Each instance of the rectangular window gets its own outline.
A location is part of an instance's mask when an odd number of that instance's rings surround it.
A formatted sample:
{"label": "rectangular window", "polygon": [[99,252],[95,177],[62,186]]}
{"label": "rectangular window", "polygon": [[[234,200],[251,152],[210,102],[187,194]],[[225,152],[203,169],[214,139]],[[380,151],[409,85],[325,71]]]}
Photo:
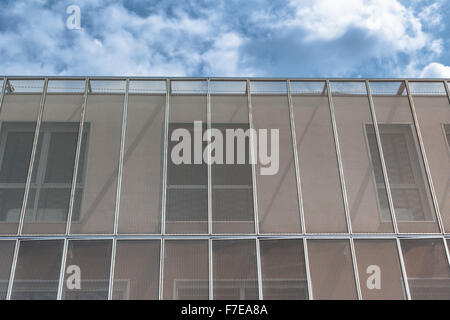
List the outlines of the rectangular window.
{"label": "rectangular window", "polygon": [[213,291],[214,299],[219,300],[254,300],[258,299],[257,265],[256,256],[256,244],[254,240],[213,240],[212,244],[213,258]]}
{"label": "rectangular window", "polygon": [[157,300],[159,296],[159,281],[160,259],[160,240],[117,240],[115,261],[113,291],[113,300]]}
{"label": "rectangular window", "polygon": [[[253,189],[252,186],[252,170],[250,162],[249,145],[249,131],[247,97],[243,95],[211,95],[211,114],[212,122],[211,127],[221,133],[223,147],[222,151],[223,159],[219,159],[224,163],[212,163],[211,168],[212,192],[212,223],[213,233],[219,234],[228,233],[254,233]],[[233,138],[233,150],[227,150],[227,139]],[[227,163],[227,156],[231,158],[231,154],[233,154],[233,158],[231,163]],[[241,157],[238,162],[238,152],[242,152]]]}
{"label": "rectangular window", "polygon": [[[69,240],[66,262],[66,272],[71,265],[72,273],[65,273],[65,277],[63,285],[63,299],[68,300],[106,300],[108,297],[110,270],[112,244],[112,240]],[[77,273],[80,278],[80,284],[79,288],[76,287]]]}
{"label": "rectangular window", "polygon": [[[22,207],[25,188],[30,161],[37,118],[40,104],[41,94],[22,94],[10,93],[4,95],[3,105],[0,114],[1,136],[1,146],[0,153],[1,157],[0,172],[0,207],[0,234],[16,234],[18,229],[18,224]],[[12,123],[23,124],[28,124],[28,130],[20,132],[9,132]]]}
{"label": "rectangular window", "polygon": [[441,239],[402,239],[401,244],[402,250],[411,297],[413,300],[423,300],[425,299],[436,300],[440,299],[445,300],[450,300],[450,271],[444,245]]}
{"label": "rectangular window", "polygon": [[[206,145],[202,138],[206,128],[206,95],[172,95],[170,99],[170,107],[168,145],[167,164],[166,222],[165,232],[171,234],[185,233],[190,234],[203,234],[208,232],[208,173],[207,166],[203,159],[203,151]],[[201,146],[201,159],[196,163],[194,155],[196,146]],[[202,121],[201,129],[196,133],[194,129],[194,121]],[[186,156],[182,163],[178,163],[176,158]],[[179,144],[184,142],[185,150]],[[178,137],[179,132],[182,137]]]}
{"label": "rectangular window", "polygon": [[299,239],[290,239],[286,240],[260,240],[262,284],[264,300],[308,300],[308,289],[306,277],[306,271],[303,244],[303,240]]}
{"label": "rectangular window", "polygon": [[[374,108],[376,114],[385,163],[399,232],[404,233],[435,233],[439,231],[424,164],[421,153],[408,97],[405,94],[405,82],[369,82],[373,95]],[[378,192],[384,194],[385,192],[382,182],[382,171],[373,160]],[[369,138],[370,152],[374,155],[376,143],[373,129],[366,128]],[[389,213],[386,209],[382,214],[382,219],[386,219]],[[379,207],[388,208],[384,204]],[[378,201],[383,201],[381,196]]]}
{"label": "rectangular window", "polygon": [[21,241],[20,243],[18,259],[14,277],[13,288],[11,299],[26,300],[56,300],[57,295],[64,240],[44,240],[42,241]]}
{"label": "rectangular window", "polygon": [[308,240],[307,245],[308,243],[309,262],[313,296],[314,299],[357,299],[357,293],[349,240]]}
{"label": "rectangular window", "polygon": [[[419,154],[413,138],[412,126],[408,124],[379,124],[380,137],[384,155],[397,221],[400,225],[413,222],[427,225],[435,223],[434,215],[431,210],[431,204],[427,192],[425,178],[425,173],[420,166]],[[381,166],[375,164],[374,169],[377,185],[378,194],[383,196],[386,192]],[[377,148],[375,134],[373,126],[369,125],[367,128],[368,139],[370,147],[371,155],[376,154]],[[389,210],[384,203],[384,198],[379,197],[379,201],[383,202],[380,206],[385,208],[381,217],[385,221],[390,221]]]}
{"label": "rectangular window", "polygon": [[406,299],[406,294],[403,281],[396,241],[394,240],[355,240],[355,250],[361,291],[363,299],[373,300],[378,299],[383,300],[396,299]]}
{"label": "rectangular window", "polygon": [[14,254],[15,246],[16,241],[10,241],[2,240],[0,243],[0,258],[1,256],[0,263],[0,300],[4,300],[6,299],[9,281],[12,264]]}
{"label": "rectangular window", "polygon": [[164,272],[163,295],[164,299],[173,300],[208,300],[209,296],[209,287],[208,240],[164,240]]}

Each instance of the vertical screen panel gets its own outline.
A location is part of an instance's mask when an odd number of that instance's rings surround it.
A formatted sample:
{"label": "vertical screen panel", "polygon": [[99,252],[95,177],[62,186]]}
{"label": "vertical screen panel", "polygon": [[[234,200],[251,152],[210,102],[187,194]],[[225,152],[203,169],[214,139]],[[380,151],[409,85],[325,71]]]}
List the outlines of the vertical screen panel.
{"label": "vertical screen panel", "polygon": [[213,240],[212,244],[213,256],[213,293],[214,299],[221,300],[254,300],[258,299],[257,264],[256,257],[256,245],[254,240]]}
{"label": "vertical screen panel", "polygon": [[287,240],[260,240],[262,282],[263,292],[263,296],[265,300],[308,300],[308,289],[306,277],[306,272],[304,256],[303,241],[296,239],[291,239]]}
{"label": "vertical screen panel", "polygon": [[[167,169],[167,181],[165,229],[165,233],[173,233],[202,234],[208,232],[208,187],[207,166],[203,159],[203,151],[206,144],[201,140],[206,127],[206,95],[172,95],[170,99],[170,106]],[[187,148],[191,147],[190,154],[186,162],[178,164],[173,158],[183,155]],[[171,151],[186,138],[186,148],[179,152]],[[185,132],[185,138],[175,139],[176,132]],[[194,126],[194,121],[202,121],[197,132]],[[195,160],[196,146],[200,150],[199,159]],[[174,141],[171,140],[174,133]]]}
{"label": "vertical screen panel", "polygon": [[[288,101],[287,95],[252,95],[253,121],[253,125],[258,133],[258,144],[256,149],[258,152],[258,162],[256,167],[258,200],[258,212],[259,216],[260,232],[265,233],[297,233],[301,232],[296,177]],[[270,155],[270,161],[268,165],[262,164],[261,153],[263,148],[261,139],[262,129],[267,129],[267,154],[263,153],[265,156]],[[274,141],[278,146],[278,155],[271,141],[272,130],[278,130],[279,136],[279,141]],[[268,170],[266,175],[263,170]]]}
{"label": "vertical screen panel", "polygon": [[[63,299],[68,300],[106,300],[108,297],[112,241],[108,240],[70,240],[68,246],[65,277],[63,285]],[[74,286],[76,278],[76,272],[72,270],[72,274],[67,272],[71,266],[79,267],[80,283],[80,289]],[[67,286],[70,282],[70,287]]]}
{"label": "vertical screen panel", "polygon": [[326,93],[322,95],[293,95],[292,99],[295,119],[295,126],[300,176],[302,189],[302,197],[306,228],[308,233],[318,233],[322,232],[331,233],[342,233],[347,231],[346,221],[342,195],[335,147],[328,100]]}
{"label": "vertical screen panel", "polygon": [[389,299],[406,299],[406,296],[404,287],[396,241],[394,240],[355,240],[355,250],[362,298],[371,300],[378,299],[386,300]]}
{"label": "vertical screen panel", "polygon": [[418,300],[429,299],[435,300],[439,299],[450,300],[450,271],[444,245],[441,239],[423,239],[413,240],[409,239],[407,240],[401,240],[401,244],[405,266],[411,297]]}
{"label": "vertical screen panel", "polygon": [[160,228],[162,177],[163,138],[165,99],[165,95],[129,95],[128,104],[122,179],[122,187],[120,200],[119,233],[160,233]]}
{"label": "vertical screen panel", "polygon": [[13,259],[15,247],[15,241],[0,241],[0,258],[1,256],[0,263],[0,300],[4,300],[6,299],[9,281],[10,275]]}
{"label": "vertical screen panel", "polygon": [[[364,82],[332,82],[333,102],[344,174],[349,211],[351,219],[353,232],[366,233],[377,232],[386,233],[393,232],[392,224],[383,175],[379,175],[380,181],[375,180],[374,167],[382,169],[379,153],[377,147],[370,151],[366,131],[366,126],[373,126],[369,103]],[[352,89],[360,89],[359,94],[346,93]],[[377,184],[381,184],[379,192],[377,192]]]}
{"label": "vertical screen panel", "polygon": [[114,274],[113,295],[113,300],[135,300],[137,299],[154,300],[158,299],[159,289],[160,253],[160,240],[117,240]]}
{"label": "vertical screen panel", "polygon": [[[438,226],[427,181],[426,174],[416,134],[408,98],[402,95],[374,95],[373,99],[380,133],[380,137],[389,181],[396,218],[400,232],[404,233],[439,232]],[[375,141],[368,136],[370,140]]]}
{"label": "vertical screen panel", "polygon": [[0,114],[1,128],[0,153],[0,183],[2,187],[0,189],[0,234],[13,234],[17,233],[19,219],[22,206],[25,187],[28,172],[40,102],[41,94],[5,94],[2,108]]}
{"label": "vertical screen panel", "polygon": [[11,299],[28,300],[56,300],[57,295],[64,240],[45,240],[43,241],[21,241],[20,244],[18,258],[15,273],[12,292]]}
{"label": "vertical screen panel", "polygon": [[209,287],[208,240],[166,240],[164,243],[164,261],[163,298],[170,300],[174,299],[181,300],[207,300],[209,296]]}
{"label": "vertical screen panel", "polygon": [[443,90],[443,94],[421,95],[413,93],[413,99],[424,145],[438,203],[441,215],[446,233],[450,232],[450,195],[448,182],[450,178],[450,119],[450,108],[449,101],[446,95],[443,83],[438,83]]}
{"label": "vertical screen panel", "polygon": [[66,232],[66,226],[74,168],[81,111],[83,100],[83,94],[47,94],[43,112],[34,164],[23,229],[24,234],[62,234]]}
{"label": "vertical screen panel", "polygon": [[[247,97],[242,95],[211,95],[211,127],[221,133],[223,146],[221,163],[212,163],[211,168],[212,192],[212,227],[213,233],[254,233],[253,189],[252,186],[252,170],[249,157],[249,136],[247,135],[249,127],[248,116],[248,104]],[[228,150],[227,145],[227,132],[238,136],[241,131],[241,139],[233,137],[233,143],[232,150]],[[245,157],[243,163],[238,162],[238,151]],[[229,164],[226,157],[233,153],[233,161]]]}
{"label": "vertical screen panel", "polygon": [[357,299],[357,294],[351,254],[350,245],[348,240],[309,240],[308,244],[309,262],[313,296],[314,299]]}
{"label": "vertical screen panel", "polygon": [[77,216],[72,217],[71,234],[97,233],[102,234],[109,234],[113,232],[117,187],[118,168],[121,138],[124,95],[90,94],[87,101],[84,127],[89,128],[89,135],[82,134],[86,147],[85,158],[80,156],[79,171],[86,174],[77,176],[77,193],[81,195],[81,213]]}

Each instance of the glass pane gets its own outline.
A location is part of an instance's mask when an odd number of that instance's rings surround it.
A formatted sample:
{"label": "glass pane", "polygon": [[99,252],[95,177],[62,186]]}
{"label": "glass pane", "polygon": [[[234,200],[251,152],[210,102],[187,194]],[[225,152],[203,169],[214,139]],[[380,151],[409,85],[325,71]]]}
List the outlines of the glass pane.
{"label": "glass pane", "polygon": [[20,243],[18,259],[15,274],[11,299],[26,300],[56,300],[58,288],[64,240],[45,240],[43,241],[21,241]]}
{"label": "glass pane", "polygon": [[138,299],[153,300],[158,299],[159,291],[160,250],[160,240],[121,240],[117,242],[114,273],[113,300],[134,300]]}
{"label": "glass pane", "polygon": [[[203,134],[206,129],[206,95],[175,95],[170,97],[169,139],[168,146],[166,213],[166,220],[165,233],[203,234],[208,232],[208,217],[207,166],[203,159],[203,151],[206,146],[206,142],[202,141]],[[199,121],[196,125],[193,121]]]}
{"label": "glass pane", "polygon": [[[288,102],[287,95],[252,95],[253,124],[258,134],[257,145],[258,159],[256,168],[257,180],[259,225],[261,233],[301,233],[301,228],[295,168]],[[277,137],[276,130],[279,132]]]}
{"label": "glass pane", "polygon": [[263,296],[265,300],[308,300],[308,289],[306,277],[306,271],[304,257],[303,241],[296,239],[291,239],[287,240],[260,240],[261,262],[262,283],[263,289]]}
{"label": "glass pane", "polygon": [[310,233],[341,233],[347,231],[346,220],[341,189],[338,167],[327,93],[323,91],[322,95],[310,94],[293,95],[292,97],[295,120],[296,141],[297,145],[299,166],[306,231]]}
{"label": "glass pane", "polygon": [[0,263],[0,300],[5,300],[7,295],[8,286],[13,259],[15,247],[15,241],[0,241],[0,258],[1,256]]}
{"label": "glass pane", "polygon": [[213,256],[213,291],[214,299],[219,300],[254,300],[258,299],[257,265],[256,258],[256,245],[254,240],[213,240],[212,244]]}
{"label": "glass pane", "polygon": [[[108,240],[70,240],[68,246],[65,277],[63,286],[63,299],[68,300],[106,300],[108,297],[112,241]],[[81,276],[80,277],[79,287],[76,286],[77,275]]]}
{"label": "glass pane", "polygon": [[309,240],[308,244],[309,262],[313,296],[314,299],[357,299],[357,294],[349,240]]}
{"label": "glass pane", "polygon": [[404,288],[396,241],[394,240],[354,240],[355,248],[362,298],[371,300],[378,299],[384,300],[391,299],[406,299],[406,294]]}
{"label": "glass pane", "polygon": [[[450,194],[449,190],[450,168],[450,107],[447,95],[443,96],[439,93],[444,89],[443,93],[445,94],[444,83],[433,83],[433,88],[424,88],[425,83],[420,83],[420,87],[417,93],[413,95],[413,99],[429,166],[439,207],[440,212],[446,232],[450,232]],[[412,93],[415,93],[412,88],[413,83],[410,83]],[[437,84],[440,87],[436,88]]]}
{"label": "glass pane", "polygon": [[[380,177],[380,181],[376,181],[373,167],[382,169],[376,141],[373,150],[369,149],[366,131],[366,126],[373,126],[369,103],[364,82],[331,82],[335,115],[346,187],[349,211],[354,232],[361,233],[381,232],[386,233],[393,232],[392,224],[383,174]],[[376,192],[378,183],[380,191]]]}
{"label": "glass pane", "polygon": [[[212,95],[211,100],[212,128],[222,136],[222,156],[218,156],[217,161],[213,162],[211,166],[212,192],[212,205],[213,233],[254,233],[253,189],[252,184],[252,170],[249,155],[249,131],[247,97],[235,95]],[[212,152],[212,161],[214,157],[219,152]],[[227,138],[231,142],[227,149]],[[215,142],[216,137],[212,136]]]}
{"label": "glass pane", "polygon": [[209,296],[209,287],[208,244],[208,240],[166,240],[164,243],[164,280],[163,295],[164,299],[193,300],[207,300]]}
{"label": "glass pane", "polygon": [[163,137],[165,100],[165,95],[129,95],[127,114],[127,121],[122,178],[122,186],[120,202],[119,227],[119,233],[160,233],[162,175]]}
{"label": "glass pane", "polygon": [[87,102],[84,127],[89,130],[89,134],[83,134],[83,139],[86,149],[83,153],[86,159],[80,156],[79,171],[85,174],[77,177],[77,192],[82,193],[81,212],[78,219],[72,219],[71,234],[81,234],[92,233],[107,234],[113,232],[117,187],[118,166],[120,150],[124,95],[90,94]]}
{"label": "glass pane", "polygon": [[83,94],[48,94],[46,98],[38,142],[38,146],[34,161],[32,178],[25,217],[23,233],[28,234],[62,234],[66,232],[66,226],[73,175],[79,127],[83,98]]}
{"label": "glass pane", "polygon": [[435,300],[439,299],[450,300],[450,273],[449,266],[442,239],[405,239],[400,241],[402,249],[411,298],[419,300],[428,299]]}
{"label": "glass pane", "polygon": [[25,185],[27,178],[37,118],[41,98],[41,94],[22,94],[12,93],[4,95],[3,105],[0,114],[1,127],[0,150],[0,234],[16,234],[17,232],[23,200]]}
{"label": "glass pane", "polygon": [[[422,233],[439,232],[428,185],[426,179],[426,174],[419,147],[408,98],[401,93],[388,95],[384,94],[374,95],[373,99],[379,128],[382,147],[387,170],[396,217],[400,233]],[[385,193],[383,185],[377,185],[378,193]],[[373,137],[371,138],[369,132],[369,143],[373,146],[375,142]],[[402,92],[403,83],[399,83],[398,92]],[[380,174],[375,166],[375,176]]]}

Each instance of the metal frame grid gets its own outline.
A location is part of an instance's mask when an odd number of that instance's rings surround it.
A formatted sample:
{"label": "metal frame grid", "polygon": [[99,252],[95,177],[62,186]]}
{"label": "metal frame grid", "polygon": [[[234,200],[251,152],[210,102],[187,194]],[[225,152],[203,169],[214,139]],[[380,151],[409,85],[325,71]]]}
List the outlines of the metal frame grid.
{"label": "metal frame grid", "polygon": [[[396,241],[398,256],[400,263],[406,297],[411,298],[401,247],[400,239],[442,239],[450,268],[450,254],[446,239],[450,239],[450,234],[445,232],[438,206],[412,95],[409,86],[409,81],[418,82],[443,82],[450,104],[450,92],[447,79],[380,79],[300,78],[296,79],[274,78],[194,78],[122,77],[15,77],[4,77],[0,95],[0,111],[3,105],[4,96],[10,86],[10,80],[44,80],[44,86],[42,91],[25,191],[17,235],[0,235],[0,240],[15,240],[15,246],[7,293],[7,300],[11,297],[20,244],[21,240],[38,240],[59,239],[64,240],[57,299],[62,299],[64,275],[69,241],[103,239],[112,241],[111,261],[109,279],[108,298],[112,300],[116,245],[118,240],[160,240],[159,299],[163,299],[164,247],[164,240],[208,240],[209,299],[213,299],[213,273],[212,240],[223,240],[247,239],[255,241],[257,260],[257,275],[259,300],[263,298],[260,251],[259,241],[267,239],[302,239],[309,299],[313,299],[313,293],[310,272],[308,250],[308,241],[316,239],[347,239],[350,245],[355,283],[358,299],[362,299],[354,243],[354,239],[390,239]],[[258,81],[266,82],[271,81],[286,83],[289,112],[299,208],[299,216],[301,223],[301,232],[297,234],[259,234],[259,224],[255,161],[252,161],[252,175],[255,234],[235,234],[225,235],[212,233],[212,208],[211,163],[208,164],[208,233],[199,235],[191,234],[182,235],[166,234],[165,225],[168,146],[168,134],[171,84],[172,80],[181,81],[206,81],[206,92],[199,93],[206,96],[207,127],[211,128],[211,81],[245,81],[248,109],[249,127],[253,129],[253,111],[250,87],[251,82]],[[66,228],[65,235],[22,235],[26,205],[32,172],[49,80],[85,80],[85,85],[81,110],[81,115]],[[136,235],[118,234],[118,226],[120,210],[120,197],[125,141],[128,98],[130,84],[132,80],[149,81],[164,81],[166,85],[166,103],[164,117],[162,180],[161,230],[159,234],[143,234]],[[114,216],[114,232],[110,235],[99,235],[93,234],[79,235],[70,233],[78,168],[88,96],[93,95],[90,80],[110,80],[125,81],[125,93],[118,93],[124,96],[116,200]],[[325,233],[306,233],[299,169],[299,165],[291,89],[291,81],[322,82],[327,93],[334,140],[348,233],[337,234]],[[337,126],[334,112],[333,95],[329,84],[334,81],[364,83],[368,100],[376,138],[394,231],[394,234],[378,233],[353,233],[349,213]],[[430,190],[439,227],[441,233],[399,233],[380,136],[374,104],[370,86],[370,82],[395,82],[402,82],[406,91],[413,119],[413,123],[419,142],[420,155],[425,166],[427,182]],[[250,157],[255,160],[253,137],[250,135]]]}

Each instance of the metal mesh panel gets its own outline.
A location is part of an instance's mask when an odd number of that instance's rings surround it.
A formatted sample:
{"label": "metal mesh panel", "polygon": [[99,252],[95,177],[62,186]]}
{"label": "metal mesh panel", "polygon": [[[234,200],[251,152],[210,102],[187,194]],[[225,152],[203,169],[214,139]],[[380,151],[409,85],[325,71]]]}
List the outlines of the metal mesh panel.
{"label": "metal mesh panel", "polygon": [[[66,265],[66,271],[71,266],[78,267],[80,272],[80,284],[79,289],[76,285],[76,272],[69,273],[65,273],[65,277],[63,287],[63,299],[68,300],[106,300],[108,297],[110,269],[110,264],[112,244],[112,240],[70,240],[68,246]],[[68,284],[72,285],[69,288]]]}
{"label": "metal mesh panel", "polygon": [[256,245],[254,240],[213,240],[213,277],[214,281],[213,285],[214,295],[214,299],[221,300],[227,299],[230,300],[258,300],[257,266],[256,255]]}
{"label": "metal mesh panel", "polygon": [[64,240],[45,240],[43,241],[21,241],[20,243],[18,259],[14,278],[13,289],[11,299],[28,300],[33,299],[41,300],[56,299],[58,287]]}
{"label": "metal mesh panel", "polygon": [[304,300],[308,299],[308,290],[306,276],[306,270],[304,258],[303,241],[296,239],[290,239],[286,240],[260,240],[261,260],[262,285],[263,291],[263,296],[265,300]]}
{"label": "metal mesh panel", "polygon": [[163,295],[164,299],[177,299],[208,300],[208,282],[208,241],[204,240],[166,240],[164,243],[164,280]]}
{"label": "metal mesh panel", "polygon": [[418,300],[429,299],[435,300],[442,299],[446,300],[450,299],[450,272],[447,258],[445,254],[445,250],[442,239],[402,239],[401,244],[402,250],[411,297]]}
{"label": "metal mesh panel", "polygon": [[160,254],[160,240],[121,240],[117,242],[114,273],[113,300],[133,300],[140,299],[153,300],[158,299],[159,284]]}

